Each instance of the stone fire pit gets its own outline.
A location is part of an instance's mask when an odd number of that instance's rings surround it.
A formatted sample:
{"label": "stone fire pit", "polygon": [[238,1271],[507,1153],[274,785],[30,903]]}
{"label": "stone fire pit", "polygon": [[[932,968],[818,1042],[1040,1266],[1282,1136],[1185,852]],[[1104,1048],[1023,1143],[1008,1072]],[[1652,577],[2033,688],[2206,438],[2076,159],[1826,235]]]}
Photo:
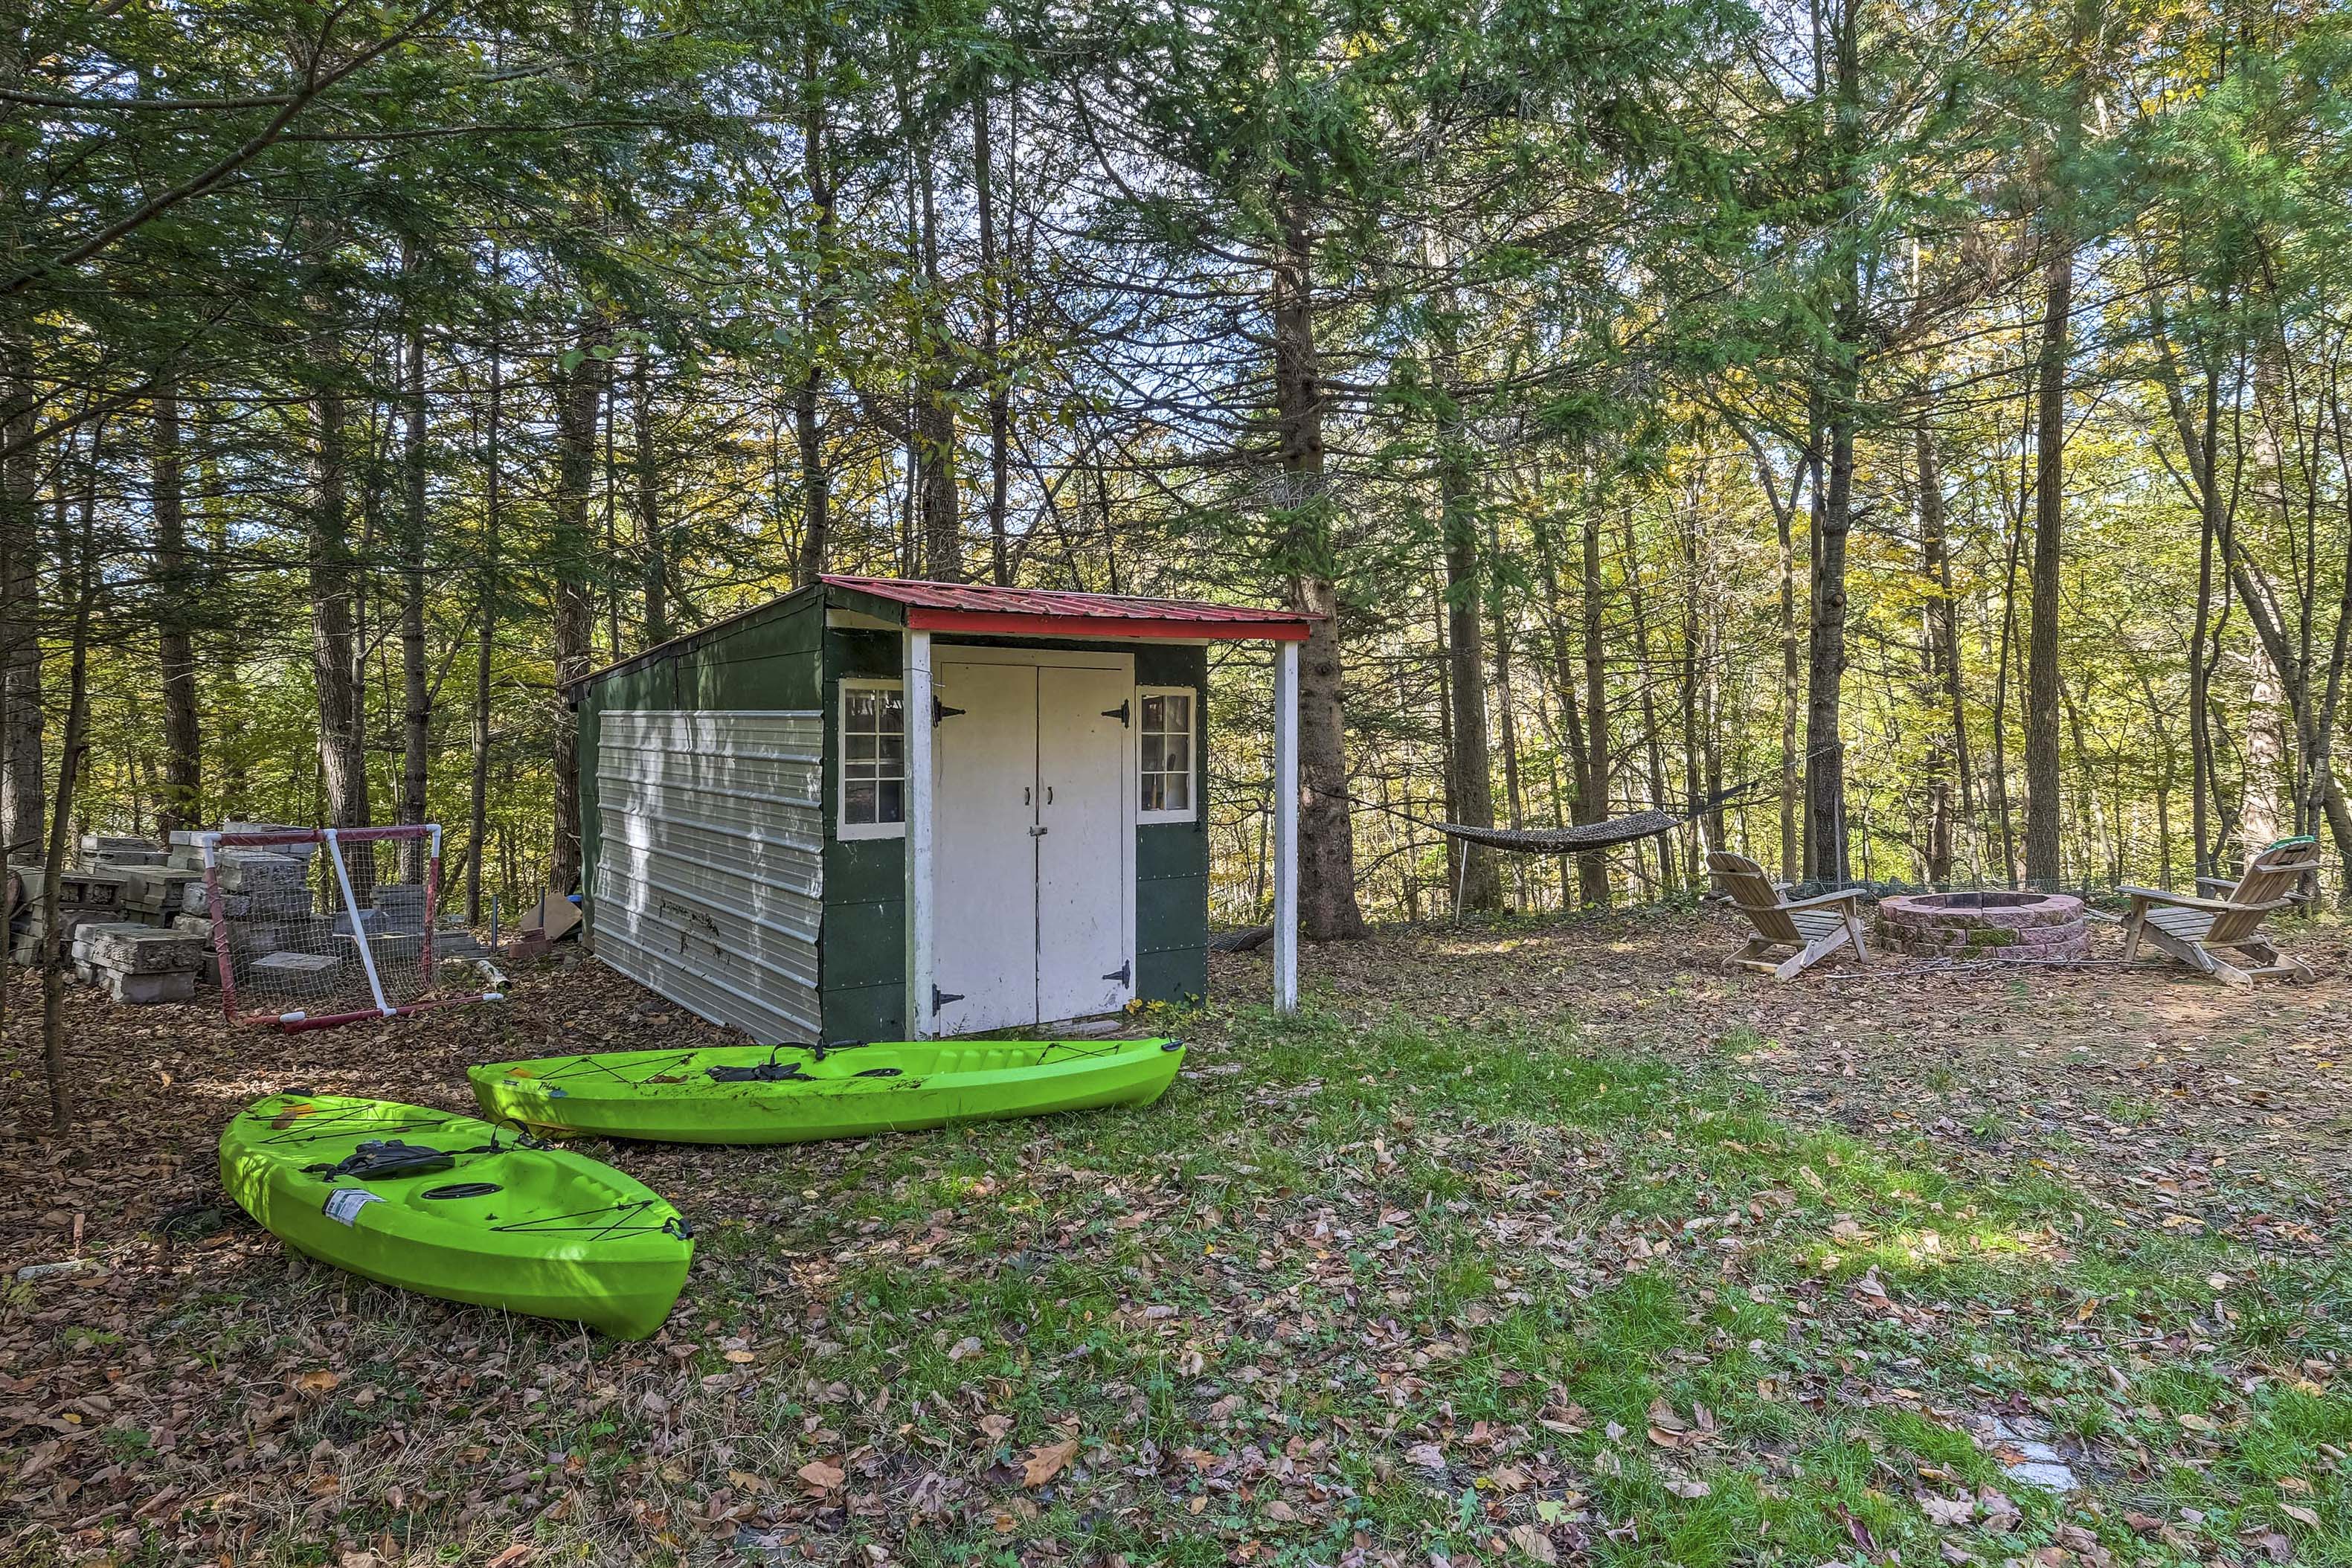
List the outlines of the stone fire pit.
{"label": "stone fire pit", "polygon": [[1877,941],[1884,949],[1910,955],[1964,959],[2069,960],[2088,957],[2089,941],[2083,900],[2065,894],[1988,890],[1885,897],[1878,906]]}

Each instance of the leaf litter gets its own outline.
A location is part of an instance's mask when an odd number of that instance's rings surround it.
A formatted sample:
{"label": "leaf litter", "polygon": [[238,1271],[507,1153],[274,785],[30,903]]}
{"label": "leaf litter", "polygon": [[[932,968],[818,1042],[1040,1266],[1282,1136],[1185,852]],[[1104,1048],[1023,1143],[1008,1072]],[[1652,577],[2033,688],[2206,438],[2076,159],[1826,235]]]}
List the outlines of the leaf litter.
{"label": "leaf litter", "polygon": [[[14,1284],[0,1317],[0,1537],[26,1562],[867,1562],[942,1554],[1041,1563],[1159,1561],[1180,1540],[1193,1561],[1367,1564],[1653,1561],[1685,1553],[1758,1562],[2269,1562],[2345,1552],[2352,1403],[2339,1394],[2343,1147],[2352,1100],[2335,1062],[2352,1013],[2341,928],[2312,927],[2321,984],[2252,998],[2143,972],[1898,977],[1869,986],[1761,986],[1708,972],[1722,930],[1688,917],[1396,934],[1309,954],[1310,1010],[1281,1022],[1243,1002],[1184,1021],[1194,1068],[1157,1108],[853,1143],[751,1151],[592,1145],[688,1206],[703,1239],[685,1300],[660,1337],[637,1346],[380,1289],[292,1257],[235,1210],[211,1174],[217,1128],[240,1102],[294,1084],[460,1108],[471,1061],[719,1037],[595,965],[519,976],[511,1004],[320,1037],[230,1032],[200,1008],[111,1009],[73,998],[84,1133],[42,1144],[32,1062],[15,1064],[0,1237],[9,1266],[84,1262]],[[2003,1434],[2032,1434],[2083,1478],[2068,1495],[2014,1482]],[[1215,993],[1255,998],[1264,961],[1219,957]]]}

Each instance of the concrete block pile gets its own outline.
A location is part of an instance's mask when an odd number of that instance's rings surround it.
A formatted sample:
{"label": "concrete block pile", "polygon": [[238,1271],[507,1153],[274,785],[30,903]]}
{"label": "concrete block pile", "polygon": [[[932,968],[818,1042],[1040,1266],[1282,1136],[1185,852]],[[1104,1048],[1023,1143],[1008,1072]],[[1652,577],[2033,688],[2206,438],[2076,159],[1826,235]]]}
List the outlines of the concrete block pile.
{"label": "concrete block pile", "polygon": [[[81,838],[77,867],[59,874],[57,888],[58,954],[74,979],[103,988],[116,1001],[142,1004],[191,1000],[210,952],[208,938],[174,926],[188,874],[167,868],[168,853],[143,839],[89,834]],[[7,868],[12,893],[11,958],[27,968],[39,963],[49,931],[45,907],[47,876],[39,864],[17,864]]]}
{"label": "concrete block pile", "polygon": [[[259,995],[301,1002],[326,997],[354,985],[363,987],[352,919],[331,887],[321,900],[313,842],[226,847],[218,852],[217,895],[205,880],[202,833],[173,832],[165,845],[126,836],[84,835],[74,868],[60,874],[58,885],[59,954],[73,978],[104,989],[114,1001],[136,1005],[193,1000],[199,986],[217,986],[220,979],[212,914],[217,898],[240,987],[250,984]],[[365,932],[379,965],[415,963],[424,934],[424,888],[391,882],[370,889],[362,880],[358,931]],[[10,957],[23,967],[37,965],[47,932],[42,908],[46,874],[39,864],[10,864],[8,870]],[[482,950],[464,927],[446,925],[435,933],[436,961],[478,953]],[[230,834],[298,831],[266,823],[230,822],[221,831]]]}
{"label": "concrete block pile", "polygon": [[190,1001],[195,996],[199,970],[208,955],[208,940],[176,931],[131,922],[112,922],[84,927],[77,932],[70,950],[76,979],[102,987],[113,1001],[139,1005]]}

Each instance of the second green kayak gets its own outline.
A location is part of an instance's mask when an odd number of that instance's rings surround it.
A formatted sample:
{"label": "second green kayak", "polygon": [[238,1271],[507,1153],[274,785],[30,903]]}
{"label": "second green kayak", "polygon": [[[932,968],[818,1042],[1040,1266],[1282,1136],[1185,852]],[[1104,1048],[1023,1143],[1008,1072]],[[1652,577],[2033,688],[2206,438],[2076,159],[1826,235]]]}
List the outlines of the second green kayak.
{"label": "second green kayak", "polygon": [[1182,1042],[1153,1037],[1140,1040],[895,1042],[838,1047],[746,1046],[593,1054],[481,1065],[467,1069],[478,1101],[489,1116],[541,1131],[702,1144],[791,1142],[927,1129],[953,1123],[1152,1102],[1169,1087],[1184,1059]]}

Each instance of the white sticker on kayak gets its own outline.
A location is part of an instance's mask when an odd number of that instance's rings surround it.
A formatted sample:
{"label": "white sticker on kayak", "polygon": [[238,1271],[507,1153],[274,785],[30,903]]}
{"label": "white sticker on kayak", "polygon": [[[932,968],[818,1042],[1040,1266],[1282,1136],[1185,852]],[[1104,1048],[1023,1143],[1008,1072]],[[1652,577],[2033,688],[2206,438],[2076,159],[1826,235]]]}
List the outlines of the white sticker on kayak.
{"label": "white sticker on kayak", "polygon": [[322,1209],[326,1216],[347,1226],[355,1226],[358,1215],[369,1205],[384,1201],[379,1194],[358,1188],[339,1188],[329,1193]]}

